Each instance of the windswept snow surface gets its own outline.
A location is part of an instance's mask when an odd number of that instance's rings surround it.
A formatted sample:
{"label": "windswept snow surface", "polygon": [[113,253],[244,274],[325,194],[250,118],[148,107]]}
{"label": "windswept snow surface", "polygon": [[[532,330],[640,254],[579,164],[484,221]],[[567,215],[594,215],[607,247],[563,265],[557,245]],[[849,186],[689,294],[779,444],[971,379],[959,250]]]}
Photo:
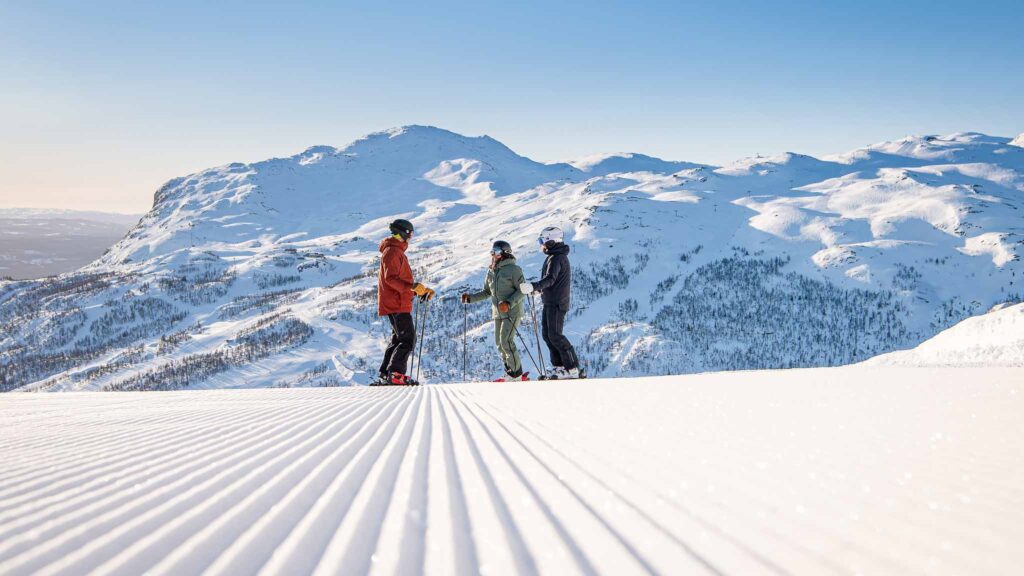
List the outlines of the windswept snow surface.
{"label": "windswept snow surface", "polygon": [[611,380],[426,386],[414,389],[366,387],[57,395],[7,394],[0,399],[0,574],[422,574],[894,574],[1013,574],[1024,564],[1024,419],[1024,371],[1017,369],[928,369],[848,367]]}
{"label": "windswept snow surface", "polygon": [[913,349],[889,353],[873,358],[865,363],[916,366],[1024,366],[1024,303],[995,310],[983,315],[966,319],[955,326],[942,332]]}

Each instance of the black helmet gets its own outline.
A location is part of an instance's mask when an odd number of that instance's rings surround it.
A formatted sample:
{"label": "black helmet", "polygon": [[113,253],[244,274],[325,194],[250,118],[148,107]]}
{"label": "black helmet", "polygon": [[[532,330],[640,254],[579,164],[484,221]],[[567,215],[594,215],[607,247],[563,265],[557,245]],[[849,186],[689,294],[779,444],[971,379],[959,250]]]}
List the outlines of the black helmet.
{"label": "black helmet", "polygon": [[498,240],[493,243],[491,250],[492,254],[512,255],[512,249],[511,245],[507,242],[502,240]]}
{"label": "black helmet", "polygon": [[396,219],[390,224],[389,228],[392,234],[397,234],[404,240],[408,240],[414,230],[412,223],[403,219]]}

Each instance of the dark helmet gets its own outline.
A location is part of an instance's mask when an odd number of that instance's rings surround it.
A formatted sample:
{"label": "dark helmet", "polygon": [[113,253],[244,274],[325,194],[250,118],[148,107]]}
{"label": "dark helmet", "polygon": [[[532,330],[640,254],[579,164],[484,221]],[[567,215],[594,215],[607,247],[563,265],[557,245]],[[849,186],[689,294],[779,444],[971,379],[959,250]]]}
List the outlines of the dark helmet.
{"label": "dark helmet", "polygon": [[403,219],[396,219],[390,224],[389,228],[392,234],[398,234],[403,240],[407,240],[412,235],[414,228],[411,222]]}
{"label": "dark helmet", "polygon": [[512,256],[512,249],[511,245],[507,242],[502,240],[498,240],[493,243],[491,250],[492,254],[499,254],[505,256],[505,255]]}

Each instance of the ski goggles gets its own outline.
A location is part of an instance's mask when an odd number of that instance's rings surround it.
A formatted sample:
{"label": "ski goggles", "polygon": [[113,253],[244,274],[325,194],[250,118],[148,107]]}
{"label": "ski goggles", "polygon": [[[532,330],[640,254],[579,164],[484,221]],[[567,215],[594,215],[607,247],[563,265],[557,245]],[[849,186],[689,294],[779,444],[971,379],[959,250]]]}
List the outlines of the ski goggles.
{"label": "ski goggles", "polygon": [[504,251],[500,248],[496,247],[492,247],[491,252],[494,255],[501,255]]}
{"label": "ski goggles", "polygon": [[538,240],[538,244],[542,246],[546,243],[544,236],[539,236],[537,240]]}

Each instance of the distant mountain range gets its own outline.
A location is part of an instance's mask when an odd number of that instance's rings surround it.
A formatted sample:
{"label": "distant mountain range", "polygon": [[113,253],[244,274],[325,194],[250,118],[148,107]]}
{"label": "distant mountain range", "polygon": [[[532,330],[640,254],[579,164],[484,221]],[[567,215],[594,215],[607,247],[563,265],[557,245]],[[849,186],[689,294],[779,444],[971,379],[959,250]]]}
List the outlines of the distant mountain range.
{"label": "distant mountain range", "polygon": [[11,208],[0,210],[0,277],[19,279],[39,278],[73,271],[95,260],[139,221],[141,215],[129,215],[112,213],[60,210]]}
{"label": "distant mountain range", "polygon": [[[320,145],[288,158],[222,166],[170,181],[156,192],[153,209],[98,261],[54,280],[0,283],[0,389],[153,389],[208,387],[332,385],[358,381],[376,368],[386,331],[374,312],[377,248],[391,218],[409,218],[419,231],[409,252],[418,279],[440,290],[428,319],[422,376],[429,381],[461,380],[463,310],[456,295],[482,282],[490,243],[499,238],[511,242],[527,275],[537,276],[542,260],[535,238],[544,225],[562,226],[573,249],[574,305],[567,330],[595,375],[655,374],[734,369],[836,365],[918,345],[945,328],[998,304],[1020,302],[1024,243],[1024,140],[973,133],[907,137],[820,159],[795,153],[749,158],[721,167],[661,160],[640,154],[604,154],[566,163],[544,164],[520,156],[490,137],[468,137],[432,127],[410,126],[369,135],[341,149]],[[490,377],[500,368],[490,341],[489,310],[470,307],[470,378]]]}

